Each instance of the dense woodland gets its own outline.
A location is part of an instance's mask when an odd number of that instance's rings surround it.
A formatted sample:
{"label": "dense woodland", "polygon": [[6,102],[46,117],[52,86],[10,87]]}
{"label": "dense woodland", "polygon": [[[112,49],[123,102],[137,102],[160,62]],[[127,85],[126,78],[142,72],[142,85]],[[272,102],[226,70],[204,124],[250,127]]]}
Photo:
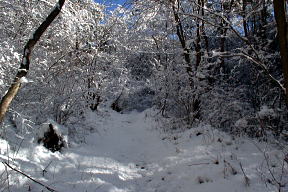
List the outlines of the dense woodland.
{"label": "dense woodland", "polygon": [[[55,152],[64,147],[69,147],[70,142],[77,143],[86,142],[85,137],[99,128],[95,124],[86,125],[92,113],[103,116],[113,110],[122,115],[122,119],[129,118],[129,114],[136,111],[140,113],[148,109],[154,110],[153,119],[158,122],[157,129],[164,133],[181,133],[203,125],[208,125],[215,130],[223,132],[235,138],[247,137],[258,141],[277,144],[283,152],[281,178],[277,179],[274,172],[269,169],[274,166],[267,164],[271,180],[265,182],[277,187],[278,191],[284,191],[283,179],[287,169],[285,162],[288,158],[285,149],[288,139],[288,112],[287,108],[288,98],[288,48],[287,1],[281,0],[129,0],[123,5],[108,5],[89,0],[0,0],[0,107],[1,139],[8,140],[12,138],[24,138],[12,149],[17,154],[23,142],[32,138],[33,146],[43,142],[45,147]],[[55,138],[61,146],[52,146],[44,142],[50,138],[39,138],[39,128],[48,121],[50,132],[43,135],[54,137],[57,131],[53,129],[54,124],[67,128],[67,137]],[[1,155],[4,149],[0,147],[0,157],[6,168],[10,166]],[[244,175],[245,182],[250,184],[240,161],[240,169]],[[8,180],[9,192],[9,178],[3,182],[3,173],[0,177],[0,185]],[[231,169],[231,164],[224,159],[225,166]],[[266,163],[268,158],[263,151]]]}
{"label": "dense woodland", "polygon": [[[269,134],[277,137],[286,136],[287,126],[286,87],[283,70],[287,72],[287,40],[286,7],[284,1],[260,0],[165,0],[131,1],[114,9],[109,9],[105,6],[89,0],[81,1],[73,0],[66,2],[59,16],[47,30],[36,45],[31,56],[29,73],[21,78],[21,89],[10,107],[2,126],[12,124],[23,127],[31,127],[42,123],[50,118],[62,125],[72,125],[80,121],[87,110],[97,111],[100,106],[110,106],[119,112],[124,112],[154,107],[159,110],[159,114],[167,119],[165,130],[189,127],[202,122],[208,123],[217,128],[236,134],[247,134],[253,137],[265,137]],[[24,47],[29,38],[46,17],[55,4],[53,0],[12,1],[8,0],[1,0],[0,5],[1,28],[0,32],[1,40],[0,64],[1,70],[1,95],[3,96],[11,84],[22,60]]]}

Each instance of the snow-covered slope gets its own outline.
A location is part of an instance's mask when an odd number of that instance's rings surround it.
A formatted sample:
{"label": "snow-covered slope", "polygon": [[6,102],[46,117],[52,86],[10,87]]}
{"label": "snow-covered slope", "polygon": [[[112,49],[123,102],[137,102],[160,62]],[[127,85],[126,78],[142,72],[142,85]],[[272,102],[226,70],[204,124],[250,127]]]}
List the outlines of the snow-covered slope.
{"label": "snow-covered slope", "polygon": [[[40,146],[28,142],[18,150],[17,148],[7,153],[8,145],[3,140],[1,146],[1,161],[7,160],[7,155],[10,155],[10,165],[26,173],[42,183],[60,192],[172,192],[238,192],[242,191],[265,192],[278,191],[277,186],[270,184],[278,180],[284,183],[286,172],[282,168],[283,156],[280,152],[271,148],[267,145],[246,139],[233,139],[225,134],[217,131],[208,126],[201,126],[186,131],[186,132],[172,135],[161,133],[156,129],[157,125],[146,112],[133,112],[126,114],[111,112],[109,117],[101,118],[95,114],[90,114],[89,122],[90,126],[94,123],[98,131],[87,136],[85,144],[67,149],[60,153],[53,153]],[[8,183],[10,191],[48,191],[45,188],[14,171],[5,172],[5,166],[1,165],[2,172],[0,187],[8,191]],[[7,172],[9,179],[7,183]]]}

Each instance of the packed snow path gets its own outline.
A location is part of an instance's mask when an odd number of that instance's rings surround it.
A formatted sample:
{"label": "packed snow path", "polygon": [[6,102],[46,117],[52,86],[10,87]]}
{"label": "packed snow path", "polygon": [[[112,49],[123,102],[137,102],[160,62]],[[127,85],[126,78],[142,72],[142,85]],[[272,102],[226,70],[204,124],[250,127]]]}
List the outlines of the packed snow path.
{"label": "packed snow path", "polygon": [[[269,176],[264,167],[263,155],[253,143],[243,140],[233,140],[225,134],[214,130],[207,126],[192,129],[177,135],[160,134],[159,130],[155,129],[158,125],[145,112],[141,113],[133,112],[129,114],[120,114],[112,111],[110,116],[102,119],[94,114],[90,114],[89,126],[96,126],[97,132],[87,136],[85,144],[67,149],[60,153],[52,153],[41,146],[34,147],[28,151],[23,148],[15,157],[13,165],[54,189],[60,192],[211,192],[236,192],[249,191],[254,192],[277,191],[274,186],[265,184],[259,177],[259,171]],[[46,189],[16,173],[11,172],[10,191],[47,191]],[[240,162],[243,167],[245,174],[250,178],[246,181],[240,166]]]}

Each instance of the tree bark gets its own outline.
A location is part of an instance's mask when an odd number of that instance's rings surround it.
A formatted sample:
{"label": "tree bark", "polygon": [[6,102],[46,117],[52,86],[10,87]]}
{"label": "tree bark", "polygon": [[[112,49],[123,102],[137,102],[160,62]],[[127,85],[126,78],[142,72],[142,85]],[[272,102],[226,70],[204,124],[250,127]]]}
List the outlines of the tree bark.
{"label": "tree bark", "polygon": [[267,6],[265,0],[263,0],[262,3],[262,7],[263,7],[260,13],[261,15],[261,23],[259,27],[260,27],[260,37],[263,38],[261,39],[265,41],[267,38],[266,34],[267,22],[267,14],[268,16],[267,10]]}
{"label": "tree bark", "polygon": [[[184,59],[187,65],[186,69],[186,73],[187,72],[190,85],[192,87],[194,86],[193,73],[192,65],[190,55],[190,50],[187,44],[185,34],[181,20],[179,16],[180,3],[179,0],[170,0],[170,4],[171,3],[175,21],[176,23],[176,33],[179,39],[182,49],[183,49]],[[176,6],[175,4],[177,4],[177,8]]]}
{"label": "tree bark", "polygon": [[243,14],[242,12],[243,16],[242,14],[243,20],[243,27],[245,36],[247,39],[248,35],[247,22],[245,16],[246,18],[246,0],[243,0],[243,5],[242,10]]}
{"label": "tree bark", "polygon": [[287,28],[286,13],[285,0],[274,0],[273,2],[275,19],[277,24],[278,37],[280,48],[281,61],[283,70],[284,79],[285,95],[286,101],[288,104],[288,96],[287,92],[288,86],[288,55],[287,36]]}
{"label": "tree bark", "polygon": [[[181,20],[178,14],[179,6],[180,8],[179,1],[171,1],[172,5],[173,12],[175,21],[176,23],[176,33],[178,37],[182,47],[184,53],[184,57],[185,61],[187,64],[186,70],[189,75],[193,74],[192,73],[192,69],[190,56],[190,52],[188,47],[187,46],[184,32]],[[176,9],[175,2],[179,5],[178,6]]]}
{"label": "tree bark", "polygon": [[[207,55],[209,54],[209,42],[207,34],[206,36],[205,27],[205,23],[206,22],[202,21],[202,25],[201,29],[205,43]],[[205,7],[205,1],[203,0],[201,0],[201,15],[203,19],[205,16],[204,5]]]}
{"label": "tree bark", "polygon": [[[195,49],[196,65],[196,71],[197,69],[200,65],[202,56],[201,49],[201,44],[200,46],[201,41],[200,32],[200,21],[198,18],[196,21],[196,33],[197,35],[196,40],[194,44]],[[200,15],[201,8],[200,5],[202,6],[202,4],[200,0],[198,0],[198,4],[199,6],[197,12],[198,15]]]}
{"label": "tree bark", "polygon": [[24,48],[24,51],[21,63],[15,78],[14,78],[13,82],[7,92],[2,99],[0,105],[0,125],[3,121],[6,113],[10,105],[14,98],[17,94],[22,84],[21,79],[22,78],[26,76],[29,70],[30,64],[30,57],[32,52],[35,45],[39,40],[43,34],[50,25],[59,14],[65,2],[65,0],[59,0],[58,2],[51,12],[43,22],[36,30],[33,34],[33,36],[29,39]]}

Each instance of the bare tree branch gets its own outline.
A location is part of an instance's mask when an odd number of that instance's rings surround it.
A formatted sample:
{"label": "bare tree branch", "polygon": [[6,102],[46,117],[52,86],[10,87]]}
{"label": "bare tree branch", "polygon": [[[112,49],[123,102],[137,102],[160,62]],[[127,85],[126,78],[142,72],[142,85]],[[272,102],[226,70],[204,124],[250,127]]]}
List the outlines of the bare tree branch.
{"label": "bare tree branch", "polygon": [[221,57],[243,57],[252,62],[255,66],[260,68],[269,78],[276,86],[280,88],[283,93],[286,94],[286,90],[282,83],[278,80],[271,74],[266,66],[260,61],[258,61],[254,58],[249,55],[249,54],[242,51],[241,53],[233,54],[225,54],[225,53],[218,55]]}
{"label": "bare tree branch", "polygon": [[12,167],[12,166],[5,162],[1,162],[6,166],[4,167],[8,167],[18,173],[19,173],[24,176],[36,183],[44,187],[48,190],[52,192],[58,192],[54,189],[53,189],[50,187],[34,179],[25,173],[17,169]]}

